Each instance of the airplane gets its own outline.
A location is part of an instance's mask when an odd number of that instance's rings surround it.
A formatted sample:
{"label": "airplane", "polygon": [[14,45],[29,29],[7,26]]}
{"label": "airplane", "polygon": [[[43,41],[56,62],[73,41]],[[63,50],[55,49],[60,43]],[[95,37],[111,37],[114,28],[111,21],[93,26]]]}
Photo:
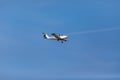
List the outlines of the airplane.
{"label": "airplane", "polygon": [[48,36],[48,34],[44,33],[42,33],[44,38],[50,40],[54,40],[61,41],[62,44],[65,40],[66,43],[68,36],[64,35],[59,35],[61,34],[58,35],[54,33],[50,34],[53,36]]}

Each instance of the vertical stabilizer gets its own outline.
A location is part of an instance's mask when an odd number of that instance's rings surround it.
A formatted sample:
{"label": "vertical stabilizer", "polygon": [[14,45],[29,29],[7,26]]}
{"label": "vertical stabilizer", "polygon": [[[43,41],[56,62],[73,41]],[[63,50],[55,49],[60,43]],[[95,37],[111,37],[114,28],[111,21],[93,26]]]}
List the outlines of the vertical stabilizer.
{"label": "vertical stabilizer", "polygon": [[50,39],[49,38],[48,34],[44,33],[42,33],[44,38],[46,39]]}

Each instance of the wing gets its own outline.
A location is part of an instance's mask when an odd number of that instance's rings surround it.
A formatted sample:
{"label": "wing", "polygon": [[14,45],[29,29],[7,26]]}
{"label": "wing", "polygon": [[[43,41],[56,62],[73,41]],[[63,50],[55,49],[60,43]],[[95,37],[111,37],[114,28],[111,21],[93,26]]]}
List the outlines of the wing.
{"label": "wing", "polygon": [[56,35],[58,34],[53,33],[52,34],[56,39],[61,40],[60,36]]}

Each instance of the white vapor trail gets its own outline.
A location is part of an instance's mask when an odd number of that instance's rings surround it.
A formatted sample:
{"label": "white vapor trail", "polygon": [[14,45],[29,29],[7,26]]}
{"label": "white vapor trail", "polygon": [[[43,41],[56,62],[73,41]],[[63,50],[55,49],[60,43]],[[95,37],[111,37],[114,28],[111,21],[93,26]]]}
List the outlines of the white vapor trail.
{"label": "white vapor trail", "polygon": [[111,28],[103,29],[91,30],[83,31],[79,32],[75,32],[67,34],[68,35],[74,35],[85,34],[94,33],[101,32],[112,31],[116,30],[120,30],[120,27],[115,27],[117,28]]}

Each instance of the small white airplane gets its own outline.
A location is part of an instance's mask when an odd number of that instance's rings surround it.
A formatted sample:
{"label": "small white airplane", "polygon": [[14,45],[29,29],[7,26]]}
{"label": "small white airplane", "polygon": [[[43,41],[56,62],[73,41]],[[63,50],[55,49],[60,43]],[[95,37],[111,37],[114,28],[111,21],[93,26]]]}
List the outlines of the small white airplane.
{"label": "small white airplane", "polygon": [[42,33],[44,38],[50,40],[54,40],[61,41],[62,44],[65,40],[66,43],[68,36],[64,35],[59,35],[61,34],[58,35],[54,33],[50,34],[53,36],[48,36],[48,34],[44,33]]}

